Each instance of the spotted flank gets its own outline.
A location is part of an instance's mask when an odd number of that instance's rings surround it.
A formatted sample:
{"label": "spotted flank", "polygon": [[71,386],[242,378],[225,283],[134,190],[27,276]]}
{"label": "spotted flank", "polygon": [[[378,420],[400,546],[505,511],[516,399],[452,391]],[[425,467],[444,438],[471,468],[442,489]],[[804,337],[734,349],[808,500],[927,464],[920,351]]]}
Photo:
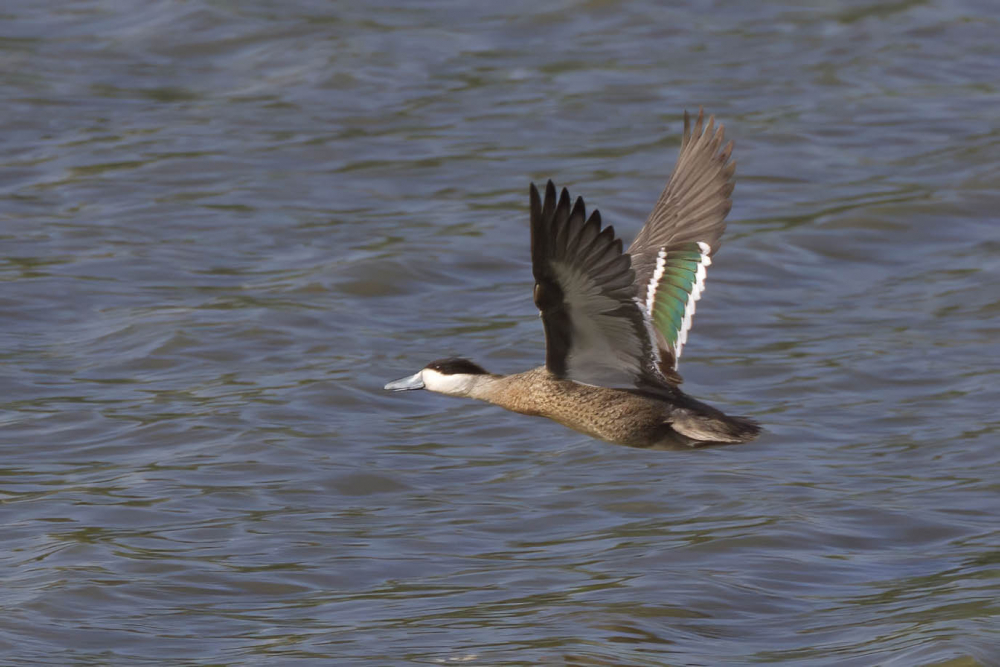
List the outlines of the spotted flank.
{"label": "spotted flank", "polygon": [[696,305],[705,288],[706,267],[711,266],[711,247],[705,242],[689,242],[670,247],[664,247],[659,250],[655,269],[647,287],[645,306],[646,314],[658,335],[659,343],[665,343],[675,370],[691,327]]}

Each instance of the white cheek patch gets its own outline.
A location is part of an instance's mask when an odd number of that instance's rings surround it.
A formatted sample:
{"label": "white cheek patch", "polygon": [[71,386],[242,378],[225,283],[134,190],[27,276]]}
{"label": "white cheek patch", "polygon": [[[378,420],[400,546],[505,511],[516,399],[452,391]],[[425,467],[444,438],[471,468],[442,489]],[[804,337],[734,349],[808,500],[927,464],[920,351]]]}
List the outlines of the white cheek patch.
{"label": "white cheek patch", "polygon": [[443,374],[433,369],[425,368],[421,373],[422,379],[427,390],[450,395],[467,395],[470,390],[473,380],[475,376],[467,374]]}

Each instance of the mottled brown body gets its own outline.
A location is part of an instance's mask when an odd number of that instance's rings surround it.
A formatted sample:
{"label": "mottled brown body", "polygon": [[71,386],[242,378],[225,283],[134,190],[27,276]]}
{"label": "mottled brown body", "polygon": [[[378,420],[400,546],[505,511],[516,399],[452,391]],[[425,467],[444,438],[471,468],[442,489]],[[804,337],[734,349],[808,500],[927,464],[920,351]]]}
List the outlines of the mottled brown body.
{"label": "mottled brown body", "polygon": [[575,430],[613,443],[639,447],[670,447],[700,444],[675,432],[670,425],[673,409],[669,403],[628,390],[594,386],[557,378],[542,366],[525,372],[507,376],[493,376],[469,395],[519,413],[546,417]]}

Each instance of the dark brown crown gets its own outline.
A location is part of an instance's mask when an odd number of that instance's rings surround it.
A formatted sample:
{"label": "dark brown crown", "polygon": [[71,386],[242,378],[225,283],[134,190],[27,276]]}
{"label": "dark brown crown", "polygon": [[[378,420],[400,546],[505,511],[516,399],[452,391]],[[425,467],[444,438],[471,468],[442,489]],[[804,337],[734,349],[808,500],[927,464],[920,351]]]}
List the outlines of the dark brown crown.
{"label": "dark brown crown", "polygon": [[474,363],[466,359],[456,357],[436,360],[427,365],[426,368],[436,371],[444,375],[466,374],[475,375],[490,374],[486,370]]}

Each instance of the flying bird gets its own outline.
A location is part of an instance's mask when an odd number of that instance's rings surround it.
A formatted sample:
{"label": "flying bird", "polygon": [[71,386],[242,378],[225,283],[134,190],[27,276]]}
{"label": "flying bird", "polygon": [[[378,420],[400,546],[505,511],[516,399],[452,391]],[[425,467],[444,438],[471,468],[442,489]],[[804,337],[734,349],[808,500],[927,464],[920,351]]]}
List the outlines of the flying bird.
{"label": "flying bird", "polygon": [[690,332],[696,304],[704,292],[706,273],[721,242],[731,201],[736,163],[731,160],[732,142],[724,145],[724,129],[700,110],[693,128],[685,111],[683,136],[677,163],[652,212],[626,253],[612,226],[604,226],[597,209],[588,216],[582,197],[573,201],[565,187],[560,194],[550,179],[542,196],[534,184],[530,186],[531,257],[535,284],[533,294],[545,331],[545,365],[512,375],[493,374],[467,359],[451,358],[436,360],[413,375],[384,385],[389,390],[425,389],[453,396],[480,399],[519,413],[546,417],[585,434],[614,443],[638,447],[671,448],[746,442],[758,436],[761,427],[749,417],[731,416],[682,392],[678,363]]}

